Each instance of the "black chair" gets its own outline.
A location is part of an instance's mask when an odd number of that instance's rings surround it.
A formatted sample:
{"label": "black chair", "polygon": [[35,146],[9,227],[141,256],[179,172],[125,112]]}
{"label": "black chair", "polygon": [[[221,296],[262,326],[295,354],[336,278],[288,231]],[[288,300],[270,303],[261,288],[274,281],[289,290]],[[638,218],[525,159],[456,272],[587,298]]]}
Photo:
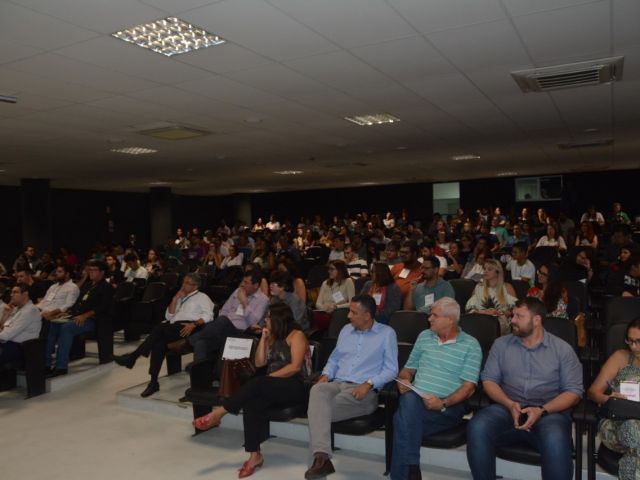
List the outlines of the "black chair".
{"label": "black chair", "polygon": [[145,289],[141,301],[134,304],[132,309],[131,320],[125,328],[125,338],[139,338],[140,333],[148,333],[154,325],[163,321],[165,311],[167,304],[166,296],[167,290],[166,285],[162,282],[148,284]]}
{"label": "black chair", "polygon": [[631,320],[640,317],[640,298],[636,297],[616,297],[611,300],[606,307],[606,325],[609,326],[620,323],[628,324]]}
{"label": "black chair", "polygon": [[542,265],[552,263],[558,263],[558,248],[550,246],[543,246],[541,247],[536,247],[533,251],[528,257],[531,262],[538,268]]}
{"label": "black chair", "polygon": [[16,386],[17,374],[21,368],[24,372],[27,389],[27,398],[29,398],[43,394],[46,392],[45,368],[44,361],[46,349],[46,338],[35,338],[21,343],[24,355],[24,365],[17,365],[5,364],[0,372],[0,384],[4,388],[13,388]]}
{"label": "black chair", "polygon": [[363,277],[361,276],[354,281],[355,290],[356,294],[359,294],[364,286],[370,279],[367,275]]}
{"label": "black chair", "polygon": [[530,287],[528,282],[521,280],[511,280],[510,282],[514,289],[516,293],[516,295],[519,300],[523,300],[527,296],[527,292]]}
{"label": "black chair", "polygon": [[118,285],[114,293],[113,300],[113,310],[112,314],[113,322],[113,330],[118,331],[125,328],[125,326],[129,323],[131,316],[131,309],[135,301],[136,287],[134,283],[130,282],[123,282]]}
{"label": "black chair", "polygon": [[413,344],[416,340],[422,331],[429,328],[429,323],[427,314],[422,312],[405,310],[400,310],[393,313],[390,320],[389,325],[391,327],[395,330],[398,342],[407,342]]}
{"label": "black chair", "polygon": [[320,288],[322,284],[328,277],[328,267],[325,265],[313,265],[309,271],[305,282],[308,289]]}
{"label": "black chair", "polygon": [[332,313],[328,328],[326,331],[325,337],[320,340],[322,346],[321,351],[320,363],[324,366],[331,352],[332,352],[336,345],[339,334],[343,327],[349,323],[348,315],[349,311],[347,308],[340,308],[333,311]]}
{"label": "black chair", "polygon": [[472,280],[468,279],[453,279],[449,281],[449,282],[453,288],[456,300],[460,306],[463,312],[469,299],[471,297],[476,286],[476,282]]}
{"label": "black chair", "polygon": [[179,287],[180,275],[176,272],[169,272],[163,274],[159,276],[159,282],[165,283],[168,293],[175,293]]}
{"label": "black chair", "polygon": [[577,330],[574,322],[566,318],[552,317],[547,316],[544,320],[544,326],[545,330],[554,335],[565,340],[577,350]]}
{"label": "black chair", "polygon": [[484,363],[495,340],[500,337],[500,324],[497,317],[490,315],[475,313],[471,313],[460,316],[459,325],[461,330],[477,339],[481,348],[483,356],[483,362],[481,367],[484,367]]}

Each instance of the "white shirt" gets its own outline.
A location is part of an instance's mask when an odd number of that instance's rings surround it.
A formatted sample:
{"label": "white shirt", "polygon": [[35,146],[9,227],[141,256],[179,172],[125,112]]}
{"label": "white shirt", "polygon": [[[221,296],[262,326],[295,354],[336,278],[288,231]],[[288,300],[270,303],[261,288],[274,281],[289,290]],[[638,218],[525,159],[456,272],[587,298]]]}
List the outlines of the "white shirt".
{"label": "white shirt", "polygon": [[125,280],[128,282],[132,282],[135,279],[147,279],[149,274],[148,270],[140,265],[136,270],[132,270],[132,269],[127,267],[124,273]]}
{"label": "white shirt", "polygon": [[558,237],[555,239],[550,239],[544,234],[539,240],[536,247],[544,247],[548,246],[553,247],[557,247],[562,250],[566,250],[567,248],[565,241],[562,237]]}
{"label": "white shirt", "polygon": [[69,280],[62,284],[57,282],[50,286],[44,297],[36,306],[41,311],[52,311],[58,309],[65,311],[73,305],[79,296],[79,289],[75,283],[71,280]]}
{"label": "white shirt", "polygon": [[344,252],[341,250],[332,249],[329,254],[328,261],[341,260],[345,261],[344,260]]}
{"label": "white shirt", "polygon": [[40,312],[36,306],[29,300],[22,308],[14,308],[14,311],[7,320],[3,328],[0,332],[0,341],[3,342],[11,341],[19,343],[39,337],[41,326],[41,317]]}
{"label": "white shirt", "polygon": [[220,268],[222,269],[233,266],[242,266],[243,264],[243,259],[244,255],[240,251],[234,258],[230,258],[229,256],[224,257],[223,261],[221,263]]}
{"label": "white shirt", "polygon": [[530,283],[535,279],[535,267],[533,263],[529,260],[526,261],[524,265],[519,265],[516,260],[512,260],[507,263],[506,268],[508,270],[511,272],[511,278],[515,280],[520,280],[524,277],[527,278]]}
{"label": "white shirt", "polygon": [[183,321],[196,321],[201,318],[205,322],[209,322],[213,320],[213,316],[214,304],[208,296],[200,291],[196,291],[178,300],[176,306],[176,311],[172,315],[167,308],[165,319],[172,323]]}

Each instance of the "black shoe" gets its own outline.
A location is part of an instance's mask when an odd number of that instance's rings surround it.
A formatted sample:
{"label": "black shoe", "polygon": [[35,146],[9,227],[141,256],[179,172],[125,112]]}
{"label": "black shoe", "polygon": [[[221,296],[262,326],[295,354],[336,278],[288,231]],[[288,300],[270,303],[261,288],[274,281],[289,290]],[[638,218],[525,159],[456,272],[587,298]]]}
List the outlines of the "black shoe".
{"label": "black shoe", "polygon": [[68,371],[67,369],[54,369],[54,370],[46,375],[47,378],[53,378],[58,376],[65,375],[69,372]]}
{"label": "black shoe", "polygon": [[159,383],[156,381],[151,381],[147,386],[145,390],[141,393],[141,397],[145,398],[150,396],[156,392],[159,391]]}
{"label": "black shoe", "polygon": [[324,455],[316,455],[312,467],[308,469],[305,473],[305,479],[310,480],[316,479],[323,478],[335,472],[335,469],[331,461],[328,456]]}
{"label": "black shoe", "polygon": [[137,357],[132,354],[126,354],[124,355],[117,355],[113,357],[114,360],[118,365],[128,367],[126,368],[132,369],[136,363]]}

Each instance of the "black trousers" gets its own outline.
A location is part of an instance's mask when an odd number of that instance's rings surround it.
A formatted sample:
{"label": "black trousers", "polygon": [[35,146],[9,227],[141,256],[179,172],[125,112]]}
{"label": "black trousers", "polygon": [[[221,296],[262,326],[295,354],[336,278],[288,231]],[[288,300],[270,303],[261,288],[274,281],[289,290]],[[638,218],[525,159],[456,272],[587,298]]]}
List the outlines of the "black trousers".
{"label": "black trousers", "polygon": [[231,397],[223,401],[224,408],[229,412],[237,415],[242,408],[243,412],[244,436],[245,452],[258,452],[261,442],[267,439],[269,423],[268,410],[273,407],[283,407],[295,405],[306,401],[308,395],[302,379],[298,376],[286,378],[281,378],[266,376],[258,376],[248,381]]}
{"label": "black trousers", "polygon": [[[149,373],[152,380],[157,381],[167,350],[167,344],[181,339],[180,332],[186,322],[178,322],[174,323],[162,323],[154,326],[151,332],[143,342],[133,353],[147,357],[150,355],[150,362]],[[196,331],[202,327],[196,327]]]}

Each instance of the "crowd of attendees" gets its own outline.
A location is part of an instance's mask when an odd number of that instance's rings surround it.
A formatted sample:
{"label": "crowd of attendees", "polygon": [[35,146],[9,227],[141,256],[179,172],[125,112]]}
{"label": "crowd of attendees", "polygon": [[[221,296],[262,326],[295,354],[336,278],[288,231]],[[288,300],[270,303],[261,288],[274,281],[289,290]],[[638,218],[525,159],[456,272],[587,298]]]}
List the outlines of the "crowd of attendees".
{"label": "crowd of attendees", "polygon": [[[0,320],[0,364],[21,362],[20,342],[39,336],[41,322],[46,326],[47,348],[46,364],[50,376],[66,375],[72,337],[95,329],[95,317],[105,312],[110,296],[122,282],[148,281],[180,266],[184,282],[169,302],[164,319],[134,351],[116,358],[116,363],[132,369],[140,356],[151,356],[150,381],[142,396],[149,396],[159,390],[158,375],[166,352],[194,351],[196,361],[220,351],[226,337],[249,330],[261,336],[256,363],[268,367],[269,375],[290,379],[286,382],[257,381],[209,415],[193,423],[205,429],[217,426],[224,415],[244,409],[263,423],[265,417],[251,410],[284,401],[270,389],[281,384],[294,388],[298,399],[302,394],[300,380],[308,370],[305,333],[326,329],[334,310],[348,309],[352,332],[375,331],[379,357],[366,366],[368,374],[341,371],[357,341],[341,331],[339,343],[323,372],[322,382],[347,381],[348,386],[314,388],[310,405],[323,414],[310,416],[314,461],[304,478],[319,478],[333,471],[325,436],[328,402],[348,392],[343,411],[361,414],[371,409],[351,406],[353,397],[375,407],[378,389],[398,374],[410,383],[423,367],[417,352],[403,369],[387,364],[396,347],[389,347],[391,330],[384,326],[398,310],[417,310],[430,316],[433,339],[420,337],[421,348],[431,353],[432,346],[457,339],[460,311],[495,316],[505,337],[544,338],[543,320],[546,315],[575,321],[584,343],[583,316],[563,285],[573,280],[614,296],[640,296],[640,251],[633,241],[633,224],[618,202],[608,216],[590,206],[578,220],[561,213],[556,218],[540,207],[533,215],[527,207],[506,216],[499,207],[466,212],[460,208],[452,216],[435,214],[429,223],[410,220],[406,212],[336,216],[327,222],[319,216],[281,222],[273,215],[250,226],[240,221],[231,228],[223,220],[217,229],[181,228],[165,244],[145,249],[132,233],[124,245],[95,244],[85,262],[63,247],[56,256],[45,252],[39,257],[32,246],[26,246],[9,270],[0,264],[0,272],[7,290]],[[476,357],[471,364],[460,364],[464,376],[453,390],[424,374],[420,381],[444,392],[437,399],[424,402],[426,410],[442,412],[467,400],[478,381],[480,365],[475,340],[459,337]],[[489,395],[513,413],[530,415],[523,428],[528,431],[545,415],[569,408],[582,393],[582,382],[564,379],[573,395],[566,403],[537,403],[543,412],[514,406],[501,390]],[[241,470],[246,477],[262,465],[260,428],[244,426],[251,455]],[[204,292],[203,276],[212,284],[231,285],[230,294],[214,320],[214,304]],[[452,279],[473,282],[469,298],[458,306]],[[405,465],[394,464],[392,478],[407,478],[416,458],[405,458]],[[494,360],[489,373],[481,378],[495,384],[500,367]],[[484,459],[469,457],[472,470],[485,470]],[[593,397],[602,400],[605,394],[598,389]],[[371,372],[372,363],[386,374]],[[619,359],[615,368],[622,369],[625,359]],[[50,360],[57,344],[56,364]],[[317,283],[311,280],[320,271]]]}

